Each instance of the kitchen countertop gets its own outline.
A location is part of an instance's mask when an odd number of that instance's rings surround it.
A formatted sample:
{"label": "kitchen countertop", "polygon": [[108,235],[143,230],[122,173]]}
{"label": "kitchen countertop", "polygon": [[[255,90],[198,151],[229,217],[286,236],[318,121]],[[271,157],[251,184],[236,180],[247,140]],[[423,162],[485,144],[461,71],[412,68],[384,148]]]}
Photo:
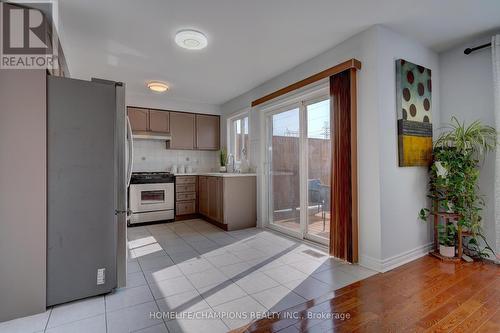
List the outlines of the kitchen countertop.
{"label": "kitchen countertop", "polygon": [[256,176],[256,173],[230,173],[210,172],[196,172],[192,173],[174,173],[175,176],[207,176],[226,177],[245,177]]}

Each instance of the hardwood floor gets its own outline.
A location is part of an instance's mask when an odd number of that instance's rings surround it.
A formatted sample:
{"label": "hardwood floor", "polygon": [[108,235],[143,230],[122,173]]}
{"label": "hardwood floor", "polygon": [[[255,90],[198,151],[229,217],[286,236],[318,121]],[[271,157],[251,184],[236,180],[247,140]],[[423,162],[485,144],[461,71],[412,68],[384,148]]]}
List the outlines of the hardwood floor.
{"label": "hardwood floor", "polygon": [[[376,275],[337,290],[331,293],[280,313],[281,318],[266,318],[233,332],[278,332],[282,333],[303,332],[500,332],[500,266],[488,263],[460,263],[442,262],[435,258],[427,256],[385,273]],[[343,314],[350,319],[335,318],[331,319],[318,318],[322,315],[331,315],[335,313]]]}

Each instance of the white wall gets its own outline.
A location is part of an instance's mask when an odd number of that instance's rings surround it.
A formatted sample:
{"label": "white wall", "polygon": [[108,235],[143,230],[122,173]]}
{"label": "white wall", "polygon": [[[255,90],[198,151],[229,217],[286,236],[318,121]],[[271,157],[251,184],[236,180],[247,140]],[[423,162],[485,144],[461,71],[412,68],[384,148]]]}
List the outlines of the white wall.
{"label": "white wall", "polygon": [[[425,168],[398,168],[396,99],[395,94],[395,60],[401,57],[432,69],[434,85],[439,85],[438,55],[421,45],[380,26],[375,26],[350,38],[331,49],[280,75],[221,106],[221,112],[224,120],[232,114],[250,105],[251,101],[290,84],[351,58],[356,58],[362,62],[362,68],[358,74],[358,166],[359,192],[359,251],[361,264],[380,271],[389,269],[424,254],[431,239],[430,226],[417,220],[417,215],[420,208],[426,205],[427,172]],[[260,147],[261,126],[258,111],[251,110],[251,163],[258,167],[259,185],[262,179],[262,162],[256,152]],[[439,120],[438,95],[435,87],[433,97],[433,112],[435,119]],[[261,223],[267,219],[261,214],[260,206],[258,206]],[[262,194],[262,188],[258,188],[258,196]]]}
{"label": "white wall", "polygon": [[432,229],[429,223],[422,223],[417,217],[419,209],[428,206],[427,193],[428,174],[426,167],[398,167],[398,153],[396,103],[395,61],[401,58],[428,68],[432,70],[432,119],[434,134],[440,126],[439,121],[439,81],[440,77],[438,55],[415,41],[411,40],[385,28],[381,27],[378,31],[377,83],[379,140],[380,186],[380,200],[382,235],[382,259],[381,266],[382,270],[387,270],[406,261],[412,260],[426,253],[433,241],[432,236]]}
{"label": "white wall", "polygon": [[44,70],[0,70],[0,322],[45,311],[46,301],[46,146],[46,75]]}
{"label": "white wall", "polygon": [[[494,33],[475,39],[440,54],[441,87],[441,123],[449,123],[452,116],[456,116],[459,120],[469,123],[476,119],[495,127],[494,112],[493,77],[492,68],[491,49],[487,48],[468,55],[463,54],[464,49],[490,42]],[[481,193],[485,196],[486,207],[483,213],[484,232],[490,245],[495,246],[494,185],[495,172],[494,167],[495,154],[489,154],[481,168],[479,185]]]}

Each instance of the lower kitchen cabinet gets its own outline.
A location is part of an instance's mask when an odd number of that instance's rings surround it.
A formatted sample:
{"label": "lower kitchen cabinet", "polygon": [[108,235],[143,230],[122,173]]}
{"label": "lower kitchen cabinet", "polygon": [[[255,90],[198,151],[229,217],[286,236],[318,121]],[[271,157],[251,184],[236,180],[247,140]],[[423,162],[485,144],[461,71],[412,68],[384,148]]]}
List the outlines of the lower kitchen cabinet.
{"label": "lower kitchen cabinet", "polygon": [[199,203],[199,214],[203,216],[208,220],[217,224],[227,230],[235,230],[252,227],[256,227],[256,176],[250,176],[224,177],[220,176],[198,176]]}
{"label": "lower kitchen cabinet", "polygon": [[209,215],[209,211],[208,206],[209,208],[208,197],[208,177],[206,176],[200,176],[198,177],[199,199],[199,213],[204,216],[208,216]]}
{"label": "lower kitchen cabinet", "polygon": [[196,212],[196,205],[195,201],[187,201],[185,202],[179,202],[178,201],[176,209],[177,207],[176,215],[178,216],[190,214],[195,214]]}
{"label": "lower kitchen cabinet", "polygon": [[221,177],[207,176],[198,176],[199,190],[199,213],[203,216],[208,218],[214,222],[223,223],[223,204],[222,200],[223,186],[223,182]]}
{"label": "lower kitchen cabinet", "polygon": [[176,189],[175,193],[176,199],[176,216],[180,216],[192,214],[197,214],[197,176],[176,176]]}
{"label": "lower kitchen cabinet", "polygon": [[223,178],[219,177],[208,177],[207,183],[208,193],[208,217],[213,220],[220,223],[224,223],[223,216],[223,200],[222,196],[223,192]]}
{"label": "lower kitchen cabinet", "polygon": [[255,175],[226,177],[220,176],[198,176],[176,176],[176,216],[180,219],[193,218],[190,216],[195,214],[220,227],[226,230],[237,230],[256,226],[256,179]]}

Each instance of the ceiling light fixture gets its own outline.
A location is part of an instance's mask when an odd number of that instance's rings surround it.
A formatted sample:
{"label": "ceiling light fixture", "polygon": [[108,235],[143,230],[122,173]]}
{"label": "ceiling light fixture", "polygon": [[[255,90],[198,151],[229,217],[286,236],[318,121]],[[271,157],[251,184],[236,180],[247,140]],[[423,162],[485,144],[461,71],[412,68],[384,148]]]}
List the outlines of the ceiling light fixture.
{"label": "ceiling light fixture", "polygon": [[169,86],[165,83],[160,81],[150,81],[148,82],[147,83],[147,87],[151,90],[155,92],[162,93],[168,90],[169,90]]}
{"label": "ceiling light fixture", "polygon": [[195,30],[187,29],[185,30],[181,30],[176,33],[175,37],[175,41],[180,47],[185,48],[191,50],[198,50],[202,49],[206,47],[208,43],[207,37],[202,33]]}

